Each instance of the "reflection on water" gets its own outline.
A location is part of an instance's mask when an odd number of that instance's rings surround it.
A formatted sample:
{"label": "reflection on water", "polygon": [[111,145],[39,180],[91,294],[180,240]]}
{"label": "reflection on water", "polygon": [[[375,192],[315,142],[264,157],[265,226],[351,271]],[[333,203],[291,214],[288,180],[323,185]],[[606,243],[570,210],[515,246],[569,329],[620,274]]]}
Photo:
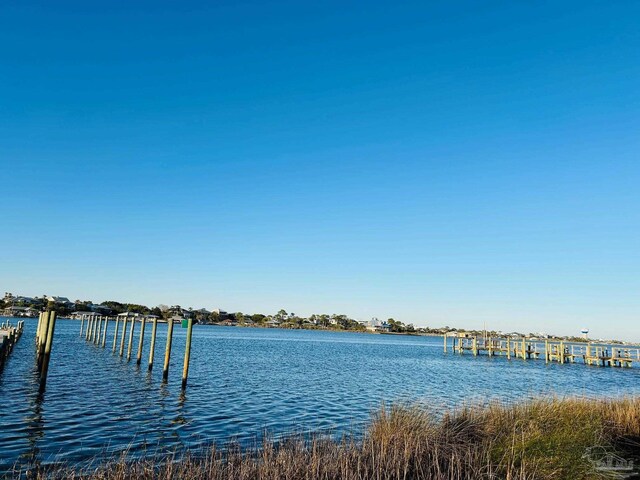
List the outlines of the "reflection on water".
{"label": "reflection on water", "polygon": [[[186,332],[176,325],[168,383],[162,383],[162,355],[166,338],[166,325],[159,325],[154,369],[149,372],[144,361],[141,367],[112,353],[113,323],[109,327],[106,349],[80,338],[78,321],[58,320],[46,392],[39,397],[33,340],[37,319],[25,322],[25,330],[0,377],[0,472],[17,463],[25,467],[53,461],[79,462],[127,451],[132,455],[170,451],[182,446],[199,448],[214,440],[221,442],[233,437],[241,441],[259,440],[265,429],[277,435],[293,431],[326,431],[338,434],[362,425],[381,402],[414,401],[425,403],[438,412],[466,401],[521,400],[544,393],[583,395],[619,395],[640,393],[640,369],[629,370],[517,360],[443,354],[441,338],[373,335],[348,333],[198,326],[194,328],[189,384],[184,394],[179,387]],[[145,342],[142,358],[148,358],[149,340]]]}

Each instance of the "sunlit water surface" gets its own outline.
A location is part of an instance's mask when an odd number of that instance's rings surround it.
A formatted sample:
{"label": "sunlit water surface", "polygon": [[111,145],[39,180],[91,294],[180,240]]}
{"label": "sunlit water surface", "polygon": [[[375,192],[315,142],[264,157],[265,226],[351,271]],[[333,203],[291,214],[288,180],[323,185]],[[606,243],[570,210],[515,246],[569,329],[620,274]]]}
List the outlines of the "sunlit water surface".
{"label": "sunlit water surface", "polygon": [[382,402],[421,402],[439,411],[468,402],[524,400],[540,394],[595,396],[619,396],[640,393],[640,369],[617,369],[516,360],[443,354],[442,338],[364,334],[336,332],[204,326],[194,326],[189,385],[183,396],[180,387],[186,330],[175,327],[169,381],[163,385],[161,378],[167,325],[159,323],[153,372],[147,372],[151,328],[147,324],[142,367],[136,367],[135,356],[140,325],[136,326],[134,357],[130,362],[112,353],[114,322],[110,322],[106,349],[87,342],[79,336],[80,321],[58,319],[46,393],[39,398],[35,363],[34,338],[37,319],[26,319],[25,332],[0,375],[0,473],[16,464],[26,466],[39,462],[65,462],[73,464],[128,451],[132,456],[191,447],[202,447],[214,441],[223,443],[233,437],[242,442],[254,442],[266,430],[277,436],[292,432],[326,432],[336,434],[358,431]]}

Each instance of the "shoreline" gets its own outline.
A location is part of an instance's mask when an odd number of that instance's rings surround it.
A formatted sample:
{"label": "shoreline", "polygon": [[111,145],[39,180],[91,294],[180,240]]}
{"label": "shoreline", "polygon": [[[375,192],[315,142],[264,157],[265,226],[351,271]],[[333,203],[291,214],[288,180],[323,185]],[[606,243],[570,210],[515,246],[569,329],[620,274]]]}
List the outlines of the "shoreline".
{"label": "shoreline", "polygon": [[544,397],[505,405],[496,403],[483,406],[468,406],[446,412],[439,416],[427,407],[411,405],[382,406],[371,418],[360,437],[353,434],[335,440],[317,435],[291,435],[277,441],[270,436],[259,445],[244,448],[230,441],[220,448],[214,444],[207,448],[187,449],[168,455],[133,458],[122,455],[92,463],[88,466],[37,466],[33,470],[21,469],[12,473],[30,478],[79,478],[108,480],[125,478],[264,479],[295,478],[320,479],[396,478],[489,479],[502,478],[575,480],[597,478],[606,471],[629,475],[639,473],[640,397],[628,397],[611,400],[575,397],[565,398]]}

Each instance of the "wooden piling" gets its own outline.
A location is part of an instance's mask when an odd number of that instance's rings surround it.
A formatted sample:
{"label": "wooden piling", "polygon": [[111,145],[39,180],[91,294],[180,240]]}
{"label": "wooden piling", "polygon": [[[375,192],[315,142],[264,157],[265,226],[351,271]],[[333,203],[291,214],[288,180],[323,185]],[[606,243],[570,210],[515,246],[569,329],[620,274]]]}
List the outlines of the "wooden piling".
{"label": "wooden piling", "polygon": [[52,346],[55,327],[56,315],[56,311],[51,311],[48,316],[47,334],[46,341],[42,363],[40,382],[39,390],[41,394],[44,392],[46,384],[49,363]]}
{"label": "wooden piling", "polygon": [[101,344],[102,348],[105,348],[106,342],[107,333],[108,329],[108,326],[109,316],[105,317],[104,326],[102,337],[102,341]]}
{"label": "wooden piling", "polygon": [[100,316],[100,321],[99,325],[98,338],[97,345],[100,346],[102,342],[102,339],[103,325],[105,318],[105,316]]}
{"label": "wooden piling", "polygon": [[119,352],[120,357],[122,357],[124,353],[124,349],[126,334],[128,320],[124,317],[122,327],[122,333]]}
{"label": "wooden piling", "polygon": [[476,356],[478,355],[477,341],[477,337],[475,335],[472,340],[472,347],[473,355]]}
{"label": "wooden piling", "polygon": [[507,359],[511,360],[511,352],[510,339],[508,336],[506,340],[506,345]]}
{"label": "wooden piling", "polygon": [[190,356],[192,336],[193,319],[189,317],[188,321],[187,332],[187,336],[185,349],[183,369],[182,382],[182,390],[186,389],[189,367]]}
{"label": "wooden piling", "polygon": [[127,350],[127,361],[130,361],[131,357],[132,348],[134,333],[135,328],[136,316],[132,317],[130,333],[129,334],[129,338]]}
{"label": "wooden piling", "polygon": [[43,359],[46,345],[46,339],[48,332],[48,327],[50,316],[50,312],[44,312],[43,314],[41,327],[40,340],[38,346],[37,362],[37,366],[39,371],[41,370],[42,360]]}
{"label": "wooden piling", "polygon": [[171,352],[172,341],[173,327],[173,322],[170,318],[167,322],[167,338],[166,343],[164,363],[163,370],[163,381],[167,381],[168,377],[170,356]]}
{"label": "wooden piling", "polygon": [[101,334],[103,317],[102,315],[98,317],[96,334],[95,337],[95,343],[97,346],[100,342],[101,338],[100,339]]}
{"label": "wooden piling", "polygon": [[88,341],[91,327],[91,317],[88,317],[87,320],[87,325],[85,335],[85,340]]}
{"label": "wooden piling", "polygon": [[84,315],[81,315],[81,319],[80,332],[80,336],[82,336],[84,324]]}
{"label": "wooden piling", "polygon": [[550,358],[549,353],[549,342],[547,338],[545,341],[545,363],[549,363]]}
{"label": "wooden piling", "polygon": [[43,312],[40,312],[36,332],[36,336],[35,340],[36,346],[36,350],[38,350],[40,341],[40,334],[42,322],[43,314]]}
{"label": "wooden piling", "polygon": [[112,352],[114,353],[116,352],[117,342],[118,332],[119,322],[119,318],[116,314],[115,321],[115,328],[114,332],[113,345]]}
{"label": "wooden piling", "polygon": [[96,323],[96,329],[94,333],[94,344],[99,344],[100,340],[101,331],[102,323],[102,316],[98,316]]}
{"label": "wooden piling", "polygon": [[152,333],[150,347],[149,358],[148,371],[151,371],[153,366],[154,353],[155,347],[156,338],[157,326],[157,318],[154,318],[153,321]]}
{"label": "wooden piling", "polygon": [[142,320],[140,333],[138,349],[137,354],[136,364],[139,365],[141,364],[142,351],[143,347],[144,336],[146,320],[143,316]]}
{"label": "wooden piling", "polygon": [[447,335],[445,334],[443,335],[444,343],[444,353],[447,353]]}

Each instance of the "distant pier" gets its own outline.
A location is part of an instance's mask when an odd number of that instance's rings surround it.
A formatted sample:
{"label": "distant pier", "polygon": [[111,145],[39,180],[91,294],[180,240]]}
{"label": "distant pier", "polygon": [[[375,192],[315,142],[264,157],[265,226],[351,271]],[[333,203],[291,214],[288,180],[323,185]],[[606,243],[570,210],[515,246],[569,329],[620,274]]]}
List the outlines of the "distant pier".
{"label": "distant pier", "polygon": [[503,356],[509,359],[513,358],[527,360],[543,360],[547,363],[581,363],[594,366],[629,368],[635,363],[640,365],[640,346],[632,345],[615,345],[591,342],[572,342],[522,337],[518,338],[504,337],[487,337],[480,335],[466,334],[444,335],[444,353],[450,352],[458,354],[470,353],[475,356],[481,355],[490,356]]}
{"label": "distant pier", "polygon": [[22,334],[24,322],[19,320],[16,325],[12,325],[8,320],[0,325],[0,369],[2,369],[6,360],[12,351],[17,341],[18,341]]}

